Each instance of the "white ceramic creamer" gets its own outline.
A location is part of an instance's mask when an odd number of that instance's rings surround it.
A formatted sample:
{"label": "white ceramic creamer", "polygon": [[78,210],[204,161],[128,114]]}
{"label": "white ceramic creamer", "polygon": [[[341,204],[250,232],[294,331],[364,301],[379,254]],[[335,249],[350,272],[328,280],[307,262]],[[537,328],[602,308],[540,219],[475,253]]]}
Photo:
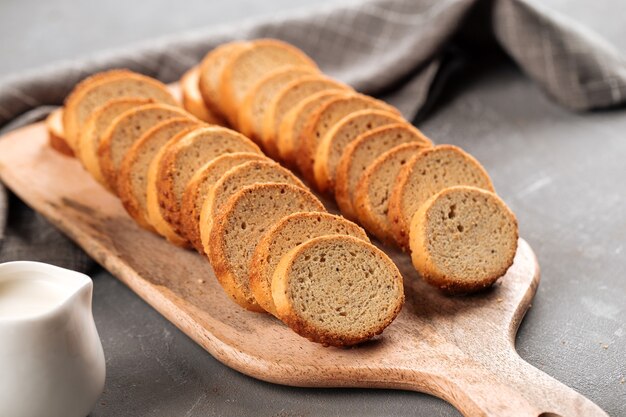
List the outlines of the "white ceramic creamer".
{"label": "white ceramic creamer", "polygon": [[85,417],[92,409],[103,390],[105,377],[105,361],[101,343],[94,322],[91,307],[93,285],[91,279],[83,274],[43,263],[31,262],[8,262],[0,265],[0,417]]}

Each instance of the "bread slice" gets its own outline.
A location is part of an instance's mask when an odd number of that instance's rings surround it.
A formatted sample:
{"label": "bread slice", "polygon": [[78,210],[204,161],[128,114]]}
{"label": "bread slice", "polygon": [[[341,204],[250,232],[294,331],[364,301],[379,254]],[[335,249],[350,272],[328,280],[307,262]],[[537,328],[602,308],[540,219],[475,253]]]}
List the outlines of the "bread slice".
{"label": "bread slice", "polygon": [[250,270],[250,286],[256,300],[262,308],[273,315],[277,314],[272,296],[271,285],[274,271],[280,260],[287,252],[304,242],[315,237],[330,235],[349,235],[369,242],[367,235],[360,226],[341,217],[327,213],[313,212],[301,212],[284,217],[263,235],[253,254]]}
{"label": "bread slice", "polygon": [[268,73],[253,85],[245,96],[239,109],[237,127],[240,132],[249,137],[258,143],[261,139],[264,116],[270,103],[280,89],[289,83],[302,77],[316,73],[317,69],[313,67],[301,66],[290,66],[282,67]]}
{"label": "bread slice", "polygon": [[46,119],[46,126],[49,138],[49,145],[58,152],[66,156],[72,157],[74,156],[74,152],[67,142],[65,136],[62,119],[63,115],[63,108],[58,108],[50,113]]}
{"label": "bread slice", "polygon": [[214,222],[209,239],[202,237],[203,241],[211,243],[204,247],[218,279],[227,294],[237,303],[250,311],[263,311],[254,298],[249,283],[249,266],[254,249],[265,232],[283,217],[296,212],[325,211],[324,206],[312,193],[301,187],[282,183],[253,184],[240,190],[230,198]]}
{"label": "bread slice", "polygon": [[308,67],[317,68],[316,64],[300,50],[295,47],[284,42],[273,39],[259,39],[249,43],[251,47],[239,49],[229,57],[221,76],[219,91],[221,105],[228,120],[233,123],[237,123],[237,113],[245,96],[255,84],[259,80],[268,73],[281,67],[302,65]]}
{"label": "bread slice", "polygon": [[200,231],[203,247],[210,245],[211,230],[217,216],[228,200],[233,195],[239,190],[249,185],[267,183],[284,183],[306,188],[302,182],[290,171],[282,167],[274,161],[268,159],[264,161],[253,161],[234,167],[225,173],[209,190],[204,199],[201,210],[200,217]]}
{"label": "bread slice", "polygon": [[187,71],[183,76],[180,81],[182,93],[182,102],[183,106],[187,111],[200,120],[212,124],[225,125],[226,123],[221,116],[211,110],[204,101],[200,92],[199,85],[199,76],[200,70],[198,66],[196,66]]}
{"label": "bread slice", "polygon": [[199,83],[199,87],[201,95],[206,105],[211,111],[225,120],[224,113],[220,103],[222,102],[219,93],[222,74],[231,56],[237,53],[240,49],[247,48],[251,46],[249,42],[241,41],[233,41],[218,46],[207,53],[200,64]]}
{"label": "bread slice", "polygon": [[305,178],[310,182],[314,182],[313,168],[318,145],[321,140],[330,129],[339,121],[350,114],[357,111],[367,109],[378,109],[385,110],[400,115],[399,111],[383,102],[361,94],[355,93],[337,97],[331,100],[311,114],[302,130],[298,143],[299,147],[296,153],[296,163],[298,168]]}
{"label": "bread slice", "polygon": [[398,269],[385,253],[366,241],[350,236],[331,235],[313,238],[294,248],[281,258],[272,277],[272,293],[278,317],[298,334],[314,342],[337,347],[350,346],[363,342],[380,333],[397,317],[404,303],[403,279]]}
{"label": "bread slice", "polygon": [[371,233],[381,241],[388,244],[395,243],[391,229],[391,224],[388,218],[389,198],[398,175],[401,169],[411,158],[424,149],[420,142],[412,142],[397,146],[384,153],[374,160],[360,177],[354,193],[354,207],[358,221]]}
{"label": "bread slice", "polygon": [[336,201],[342,213],[348,218],[355,219],[356,213],[353,203],[353,199],[355,195],[356,186],[361,176],[370,165],[378,156],[400,144],[412,142],[421,144],[425,147],[432,147],[432,142],[417,129],[405,122],[379,127],[364,133],[345,147],[338,162],[335,174],[335,189],[334,193]]}
{"label": "bread slice", "polygon": [[127,70],[119,69],[99,73],[85,79],[76,85],[65,101],[63,116],[63,123],[65,131],[66,139],[71,148],[75,150],[79,136],[84,124],[92,111],[112,99],[124,97],[150,98],[166,104],[179,105],[165,85],[155,79]]}
{"label": "bread slice", "polygon": [[76,155],[93,178],[110,191],[113,192],[108,183],[104,177],[98,156],[98,149],[105,133],[112,124],[115,119],[123,113],[136,107],[148,104],[153,103],[153,99],[126,97],[111,100],[94,110],[88,118],[79,134],[76,150]]}
{"label": "bread slice", "polygon": [[267,110],[264,115],[262,133],[261,137],[264,149],[268,155],[276,159],[279,157],[277,141],[278,131],[282,120],[286,113],[293,108],[301,101],[318,92],[326,90],[350,90],[349,87],[336,81],[320,75],[314,75],[292,81],[279,90],[267,106]]}
{"label": "bread slice", "polygon": [[367,109],[354,112],[348,115],[333,125],[321,139],[318,145],[313,164],[315,183],[319,191],[333,193],[335,186],[335,178],[336,168],[342,153],[345,148],[361,134],[372,130],[378,127],[392,124],[406,122],[403,118],[394,113],[383,110],[373,109]]}
{"label": "bread slice", "polygon": [[185,187],[198,169],[207,162],[223,154],[237,152],[244,152],[261,153],[257,145],[247,138],[239,133],[223,127],[213,126],[195,130],[176,143],[168,143],[160,160],[156,178],[157,198],[164,219],[180,234],[184,236],[180,215],[181,203]]}
{"label": "bread slice", "polygon": [[261,154],[246,152],[236,152],[222,155],[208,162],[198,169],[192,177],[185,188],[181,203],[181,224],[183,233],[199,253],[204,254],[200,232],[200,216],[203,203],[210,190],[223,175],[232,168],[250,161],[269,160]]}
{"label": "bread slice", "polygon": [[425,201],[438,192],[445,188],[457,185],[469,185],[488,190],[494,191],[489,175],[477,160],[461,149],[452,145],[441,145],[423,150],[413,157],[400,171],[393,187],[389,202],[389,209],[388,216],[391,223],[393,236],[395,240],[402,249],[409,249],[409,228],[413,215]]}
{"label": "bread slice", "polygon": [[518,242],[518,228],[515,216],[502,200],[494,193],[473,187],[463,186],[456,186],[444,189],[428,199],[413,216],[410,228],[410,244],[413,264],[425,281],[449,293],[465,293],[478,291],[490,286],[500,277],[504,275],[513,262]]}
{"label": "bread slice", "polygon": [[130,109],[116,117],[111,124],[103,134],[97,150],[99,164],[104,178],[110,189],[117,193],[117,174],[123,159],[130,148],[144,133],[164,120],[181,117],[192,117],[181,108],[158,103],[153,103]]}
{"label": "bread slice", "polygon": [[280,159],[291,165],[295,158],[295,153],[298,147],[298,142],[300,135],[305,123],[310,115],[317,109],[335,97],[341,94],[345,94],[345,90],[324,90],[307,97],[301,101],[284,115],[281,121],[276,142]]}
{"label": "bread slice", "polygon": [[122,162],[117,178],[117,190],[124,207],[133,219],[141,226],[149,230],[156,230],[150,223],[147,211],[147,180],[150,163],[160,150],[168,141],[182,132],[186,133],[202,125],[198,121],[185,117],[165,120],[150,129],[139,138],[128,151]]}

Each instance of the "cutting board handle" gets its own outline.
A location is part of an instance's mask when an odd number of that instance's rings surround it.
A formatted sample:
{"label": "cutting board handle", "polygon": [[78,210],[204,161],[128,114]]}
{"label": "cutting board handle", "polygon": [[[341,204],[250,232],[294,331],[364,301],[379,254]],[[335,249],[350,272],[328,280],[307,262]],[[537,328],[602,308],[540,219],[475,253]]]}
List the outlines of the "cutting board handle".
{"label": "cutting board handle", "polygon": [[515,350],[492,356],[493,361],[486,366],[484,360],[476,361],[466,357],[459,359],[459,366],[447,375],[438,377],[429,376],[431,384],[426,388],[423,383],[413,389],[429,391],[454,405],[464,416],[473,417],[609,417],[604,411],[590,400],[531,365],[518,356]]}

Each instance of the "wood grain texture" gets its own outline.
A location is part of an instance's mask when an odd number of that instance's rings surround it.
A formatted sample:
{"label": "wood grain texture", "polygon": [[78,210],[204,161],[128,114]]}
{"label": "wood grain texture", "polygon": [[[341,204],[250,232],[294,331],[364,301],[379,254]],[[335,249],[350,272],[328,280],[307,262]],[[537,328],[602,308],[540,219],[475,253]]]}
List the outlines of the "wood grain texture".
{"label": "wood grain texture", "polygon": [[370,387],[415,390],[435,395],[451,403],[467,416],[607,416],[600,408],[584,397],[523,361],[514,350],[515,334],[539,284],[539,269],[532,249],[521,238],[514,264],[507,273],[490,291],[468,297],[446,297],[421,281],[412,267],[408,255],[386,250],[404,274],[407,302],[399,318],[379,337],[354,349],[325,348],[301,338],[271,316],[246,311],[230,301],[219,286],[208,263],[196,253],[172,246],[162,239],[139,228],[125,213],[119,201],[93,181],[76,161],[59,154],[48,147],[45,125],[39,123],[13,132],[0,139],[0,179],[24,201],[42,214],[85,249],[90,255],[158,311],[224,364],[253,377],[280,384],[311,387]]}

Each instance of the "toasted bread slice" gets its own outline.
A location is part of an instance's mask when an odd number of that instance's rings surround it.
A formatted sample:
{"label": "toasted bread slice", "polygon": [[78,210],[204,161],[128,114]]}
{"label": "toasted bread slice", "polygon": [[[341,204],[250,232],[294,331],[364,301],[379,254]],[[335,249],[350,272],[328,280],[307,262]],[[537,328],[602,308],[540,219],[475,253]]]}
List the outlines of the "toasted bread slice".
{"label": "toasted bread slice", "polygon": [[290,66],[282,67],[268,73],[253,85],[245,96],[239,109],[237,127],[240,132],[259,143],[261,139],[264,116],[268,109],[268,105],[279,91],[287,84],[302,77],[316,73],[317,69],[313,67],[301,66]]}
{"label": "toasted bread slice", "polygon": [[277,138],[281,122],[286,113],[297,105],[301,101],[312,95],[321,91],[330,90],[351,90],[346,85],[321,75],[313,75],[292,81],[279,90],[267,106],[267,110],[264,115],[262,134],[261,136],[264,149],[268,155],[276,159],[279,157]]}
{"label": "toasted bread slice", "polygon": [[74,156],[74,152],[65,139],[65,133],[63,127],[63,108],[58,108],[50,113],[46,119],[46,126],[49,138],[49,144],[53,149],[66,156],[72,157]]}
{"label": "toasted bread slice", "polygon": [[327,213],[315,212],[301,212],[284,217],[264,234],[254,252],[251,263],[250,272],[250,286],[255,298],[261,307],[271,314],[276,315],[276,310],[272,296],[271,285],[274,271],[280,260],[287,252],[304,242],[315,237],[330,235],[350,235],[369,242],[367,235],[360,226],[341,217]]}
{"label": "toasted bread slice", "polygon": [[207,162],[227,153],[244,152],[261,153],[260,148],[249,139],[237,132],[223,127],[212,126],[194,130],[176,143],[168,143],[160,160],[156,178],[157,182],[158,203],[164,218],[169,224],[173,226],[177,233],[184,236],[180,215],[182,197],[186,186],[197,170]]}
{"label": "toasted bread slice", "polygon": [[311,114],[301,132],[301,135],[298,141],[299,148],[296,154],[296,163],[300,171],[307,180],[312,183],[314,179],[313,169],[318,145],[321,140],[330,129],[343,118],[356,111],[368,109],[376,109],[385,110],[400,115],[396,109],[383,102],[361,94],[356,93],[352,93],[337,97],[331,100]]}
{"label": "toasted bread slice", "polygon": [[313,238],[294,248],[281,258],[272,277],[272,293],[278,317],[298,334],[314,342],[339,347],[355,345],[381,333],[398,315],[404,303],[403,279],[398,269],[385,253],[366,241],[351,236],[332,235]]}
{"label": "toasted bread slice", "polygon": [[242,152],[236,152],[222,155],[206,163],[200,168],[196,172],[190,180],[184,190],[181,205],[181,223],[184,234],[199,253],[204,254],[200,232],[200,215],[204,201],[210,190],[223,175],[232,168],[250,161],[269,160],[264,156],[258,153]]}
{"label": "toasted bread slice", "polygon": [[103,134],[98,147],[98,159],[103,176],[110,189],[117,193],[117,173],[127,152],[132,146],[144,133],[164,120],[181,117],[192,117],[181,108],[158,103],[144,105],[130,109],[116,117]]}
{"label": "toasted bread slice", "polygon": [[124,207],[131,216],[141,226],[154,232],[154,227],[150,224],[147,209],[147,180],[150,163],[164,145],[171,139],[182,132],[188,132],[202,125],[198,121],[185,117],[165,120],[150,129],[139,138],[128,151],[122,162],[117,178],[117,190]]}
{"label": "toasted bread slice", "polygon": [[250,42],[248,48],[240,48],[228,58],[221,76],[219,88],[219,96],[221,100],[221,105],[228,120],[233,124],[237,122],[238,111],[245,96],[255,84],[259,80],[268,73],[281,67],[301,65],[313,68],[317,68],[316,64],[300,50],[293,46],[278,40],[270,39],[261,39]]}
{"label": "toasted bread slice", "polygon": [[321,202],[311,193],[302,187],[281,183],[268,183],[248,186],[239,191],[230,198],[215,221],[208,240],[203,236],[203,241],[211,243],[205,249],[217,277],[224,290],[235,302],[248,310],[262,312],[263,310],[254,299],[249,282],[249,266],[253,251],[263,234],[274,224],[282,218],[293,213],[311,211],[325,211]]}
{"label": "toasted bread slice", "polygon": [[403,118],[394,113],[383,110],[373,109],[367,109],[354,112],[345,117],[338,122],[322,137],[318,145],[314,161],[314,177],[317,188],[320,192],[333,193],[335,188],[335,178],[336,168],[342,153],[345,148],[361,134],[372,130],[378,127],[392,124],[406,122]]}
{"label": "toasted bread slice", "polygon": [[380,155],[400,144],[412,142],[421,144],[425,147],[432,147],[432,142],[417,129],[405,122],[383,126],[361,134],[358,138],[345,147],[337,165],[335,176],[335,189],[334,193],[336,201],[342,213],[348,218],[355,219],[356,213],[353,203],[355,195],[356,186],[361,176],[369,166]]}
{"label": "toasted bread slice", "polygon": [[183,106],[187,111],[200,120],[210,124],[225,125],[226,123],[222,117],[210,109],[204,100],[200,92],[199,85],[199,78],[200,70],[198,66],[196,66],[187,71],[180,80],[182,96],[182,102]]}
{"label": "toasted bread slice", "polygon": [[468,185],[492,191],[494,190],[490,177],[480,163],[473,157],[456,146],[450,145],[441,145],[423,150],[413,157],[400,171],[393,187],[389,202],[389,209],[388,216],[391,223],[394,238],[401,248],[408,249],[409,241],[409,230],[412,217],[423,203],[435,194],[445,188],[457,185]]}
{"label": "toasted bread slice", "polygon": [[222,100],[220,97],[220,86],[222,74],[231,56],[237,53],[240,49],[247,48],[251,46],[249,42],[241,41],[235,41],[220,45],[207,53],[200,64],[199,83],[199,87],[202,98],[209,109],[215,114],[226,120],[221,104]]}
{"label": "toasted bread slice", "polygon": [[214,222],[219,213],[230,197],[238,191],[247,186],[255,184],[270,183],[284,183],[306,188],[302,182],[290,171],[282,167],[277,163],[268,158],[264,161],[252,161],[244,163],[229,170],[210,188],[204,199],[200,215],[200,231],[203,247],[210,245],[209,239]]}
{"label": "toasted bread slice", "polygon": [[117,69],[96,74],[85,79],[76,85],[65,101],[63,116],[63,122],[66,140],[72,149],[76,150],[78,138],[84,124],[91,113],[111,99],[126,97],[149,98],[156,101],[175,106],[177,102],[164,84],[152,78],[127,70]]}
{"label": "toasted bread slice", "polygon": [[124,97],[110,100],[93,111],[87,119],[79,135],[76,150],[76,156],[91,175],[95,179],[108,190],[113,192],[108,183],[104,177],[98,156],[98,149],[106,131],[112,125],[114,120],[123,113],[136,107],[152,103],[154,100],[143,98]]}
{"label": "toasted bread slice", "polygon": [[308,118],[315,110],[323,105],[339,94],[345,93],[345,90],[324,90],[307,97],[301,101],[284,115],[281,121],[276,142],[280,159],[286,162],[287,164],[292,165],[295,160],[295,153],[298,148],[298,142],[302,130]]}
{"label": "toasted bread slice", "polygon": [[479,188],[464,186],[457,186],[441,190],[422,204],[412,219],[410,229],[410,244],[413,264],[423,278],[429,283],[448,293],[465,293],[478,291],[490,286],[500,277],[504,275],[513,262],[518,244],[518,228],[515,216],[502,200],[493,193]]}

